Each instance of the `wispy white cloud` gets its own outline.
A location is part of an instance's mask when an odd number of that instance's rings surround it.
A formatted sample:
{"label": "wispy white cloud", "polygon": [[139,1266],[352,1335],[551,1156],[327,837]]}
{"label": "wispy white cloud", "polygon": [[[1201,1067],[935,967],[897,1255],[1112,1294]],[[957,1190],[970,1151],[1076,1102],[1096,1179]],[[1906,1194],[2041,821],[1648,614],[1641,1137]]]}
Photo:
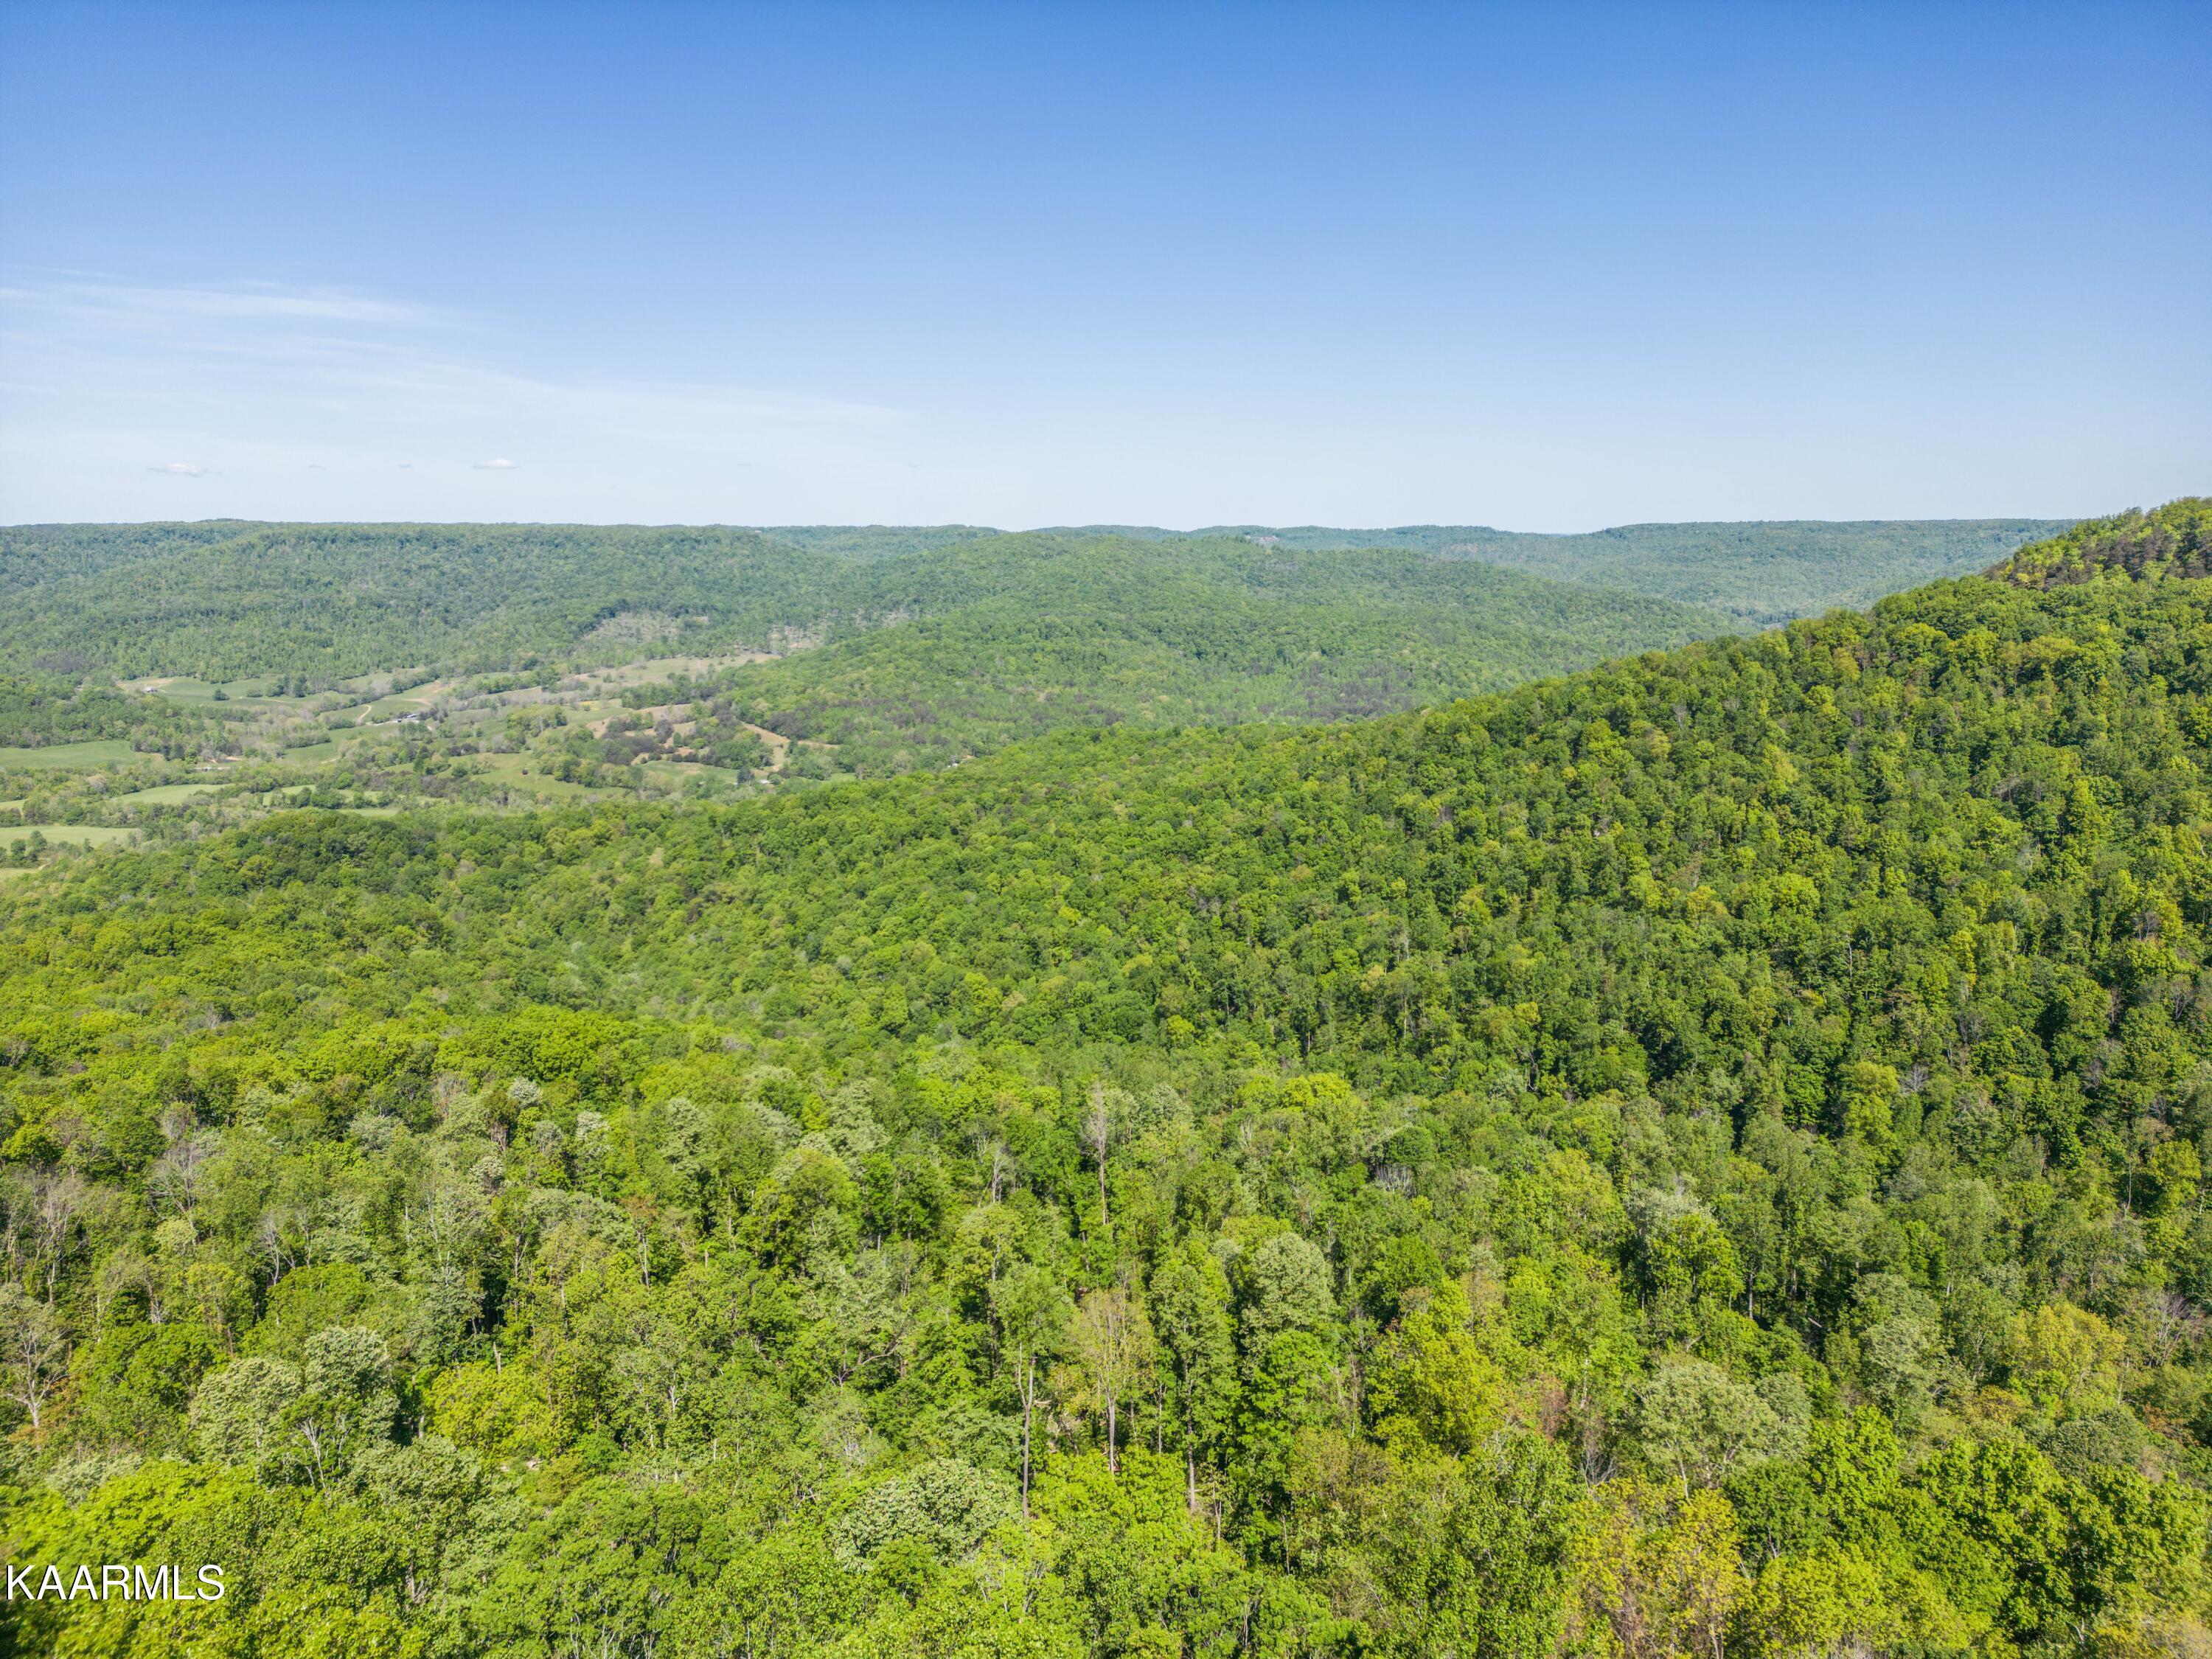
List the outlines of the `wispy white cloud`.
{"label": "wispy white cloud", "polygon": [[387,326],[416,325],[438,320],[439,314],[421,307],[330,289],[288,289],[270,283],[244,283],[227,288],[188,287],[159,288],[71,276],[55,280],[0,285],[0,303],[33,309],[53,316],[105,319],[112,322],[193,319],[304,322]]}
{"label": "wispy white cloud", "polygon": [[808,487],[842,502],[907,476],[915,429],[902,410],[708,376],[682,380],[545,368],[546,355],[522,356],[492,323],[378,296],[255,283],[160,288],[93,275],[15,270],[0,288],[0,517],[128,516],[142,508],[117,474],[143,471],[145,450],[198,457],[163,471],[224,479],[210,510],[270,516],[429,516],[481,510],[482,493],[459,489],[460,470],[516,473],[507,510],[551,516],[738,518],[763,485],[736,486],[739,476]]}
{"label": "wispy white cloud", "polygon": [[253,319],[264,319],[347,324],[410,325],[430,320],[433,314],[420,308],[332,291],[285,292],[260,285],[229,289],[119,288],[104,291],[110,301],[150,313]]}
{"label": "wispy white cloud", "polygon": [[181,461],[173,461],[166,464],[149,466],[148,470],[155,473],[197,478],[206,476],[209,469],[200,465]]}
{"label": "wispy white cloud", "polygon": [[524,410],[538,419],[582,422],[612,435],[719,447],[734,428],[878,428],[901,421],[902,412],[878,405],[729,384],[535,374],[459,348],[470,333],[463,319],[410,305],[325,291],[283,292],[262,283],[228,289],[161,289],[76,279],[0,285],[0,338],[9,347],[12,390],[36,394],[136,386],[163,395],[188,376],[185,394],[210,401],[318,399],[325,409],[374,416],[403,413],[408,421]]}

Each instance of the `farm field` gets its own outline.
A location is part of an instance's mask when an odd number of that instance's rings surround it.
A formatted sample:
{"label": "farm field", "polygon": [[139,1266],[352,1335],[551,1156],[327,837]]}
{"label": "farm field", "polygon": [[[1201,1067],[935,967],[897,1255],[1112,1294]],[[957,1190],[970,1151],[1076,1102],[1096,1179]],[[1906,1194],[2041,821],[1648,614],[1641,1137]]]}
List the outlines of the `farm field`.
{"label": "farm field", "polygon": [[19,770],[51,770],[101,768],[128,764],[137,758],[130,743],[122,739],[104,739],[33,747],[0,747],[0,772]]}

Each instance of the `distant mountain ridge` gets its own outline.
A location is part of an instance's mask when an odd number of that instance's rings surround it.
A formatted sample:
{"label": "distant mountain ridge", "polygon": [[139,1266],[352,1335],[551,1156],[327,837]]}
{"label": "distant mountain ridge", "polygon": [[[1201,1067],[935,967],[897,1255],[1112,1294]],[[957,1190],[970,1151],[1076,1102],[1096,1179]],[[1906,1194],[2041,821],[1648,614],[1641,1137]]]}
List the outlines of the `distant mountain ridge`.
{"label": "distant mountain ridge", "polygon": [[[1011,535],[978,526],[598,526],[545,525],[282,525],[245,522],[0,527],[0,666],[97,663],[119,677],[187,672],[221,678],[264,672],[335,676],[413,664],[478,668],[612,659],[623,647],[608,627],[622,617],[686,650],[762,646],[779,638],[821,641],[1019,594],[1021,608],[1054,611],[1140,600],[1177,575],[1197,578],[1211,596],[1184,595],[1214,619],[1251,605],[1440,604],[1489,635],[1481,655],[1521,676],[1580,665],[1597,655],[1850,607],[1925,581],[1984,569],[2069,527],[2064,522],[2021,520],[1641,525],[1579,535],[1528,534],[1477,526],[1408,526],[1386,529],[1237,526],[1203,532],[1116,526]],[[1482,591],[1450,574],[1474,566],[1551,584],[1551,590]],[[1616,602],[1694,607],[1628,622]],[[1322,707],[1379,713],[1364,695],[1342,707],[1332,690]],[[1486,674],[1450,683],[1460,691],[1504,683]],[[1100,640],[1116,632],[1091,616],[1081,630]],[[1596,651],[1558,652],[1563,633]],[[1257,546],[1273,556],[1255,564],[1237,550]],[[1455,636],[1447,654],[1457,657],[1474,641]]]}
{"label": "distant mountain ridge", "polygon": [[1761,627],[1836,608],[1863,608],[1883,596],[1932,580],[1983,569],[2022,546],[2059,534],[2074,520],[1996,519],[1930,520],[1685,522],[1630,525],[1582,533],[1512,532],[1483,526],[1417,525],[1375,529],[1225,525],[1186,532],[1127,526],[1084,526],[1085,531],[1154,540],[1231,535],[1309,551],[1371,547],[1405,548],[1446,558],[1468,558],[1565,580],[1613,587],[1723,611],[1746,623]]}
{"label": "distant mountain ridge", "polygon": [[[1239,539],[1307,553],[1389,548],[1489,564],[1582,586],[1613,588],[1720,611],[1739,626],[1765,626],[1839,607],[1863,608],[1882,596],[1929,581],[1988,569],[2021,548],[2064,533],[2076,520],[2011,518],[1986,520],[1647,523],[1568,534],[1505,531],[1482,525],[1412,525],[1377,528],[1227,524],[1189,532],[1127,524],[1065,526],[1033,533],[1164,543]],[[712,560],[735,554],[767,587],[796,598],[817,586],[823,567],[793,566],[775,552],[786,549],[833,565],[872,564],[985,542],[1008,532],[978,525],[761,526],[280,525],[213,520],[178,525],[0,526],[0,592],[21,593],[67,579],[93,580],[127,565],[167,575],[178,562],[243,544],[264,549],[348,538],[407,544],[417,554],[463,544],[570,561],[581,543],[620,549],[625,561],[642,557],[649,567],[661,545],[675,546],[684,587],[713,586]]]}
{"label": "distant mountain ridge", "polygon": [[1038,532],[950,543],[933,550],[856,563],[837,592],[848,614],[882,619],[775,663],[748,666],[722,678],[744,719],[792,738],[835,743],[843,762],[880,771],[941,763],[1056,727],[1139,722],[1157,726],[1348,719],[1442,702],[1737,629],[1733,617],[1715,610],[1401,549],[1280,550],[1233,538],[1160,540]]}
{"label": "distant mountain ridge", "polygon": [[[1577,584],[1614,588],[1719,611],[1741,625],[1765,627],[1837,608],[1863,609],[1881,598],[1926,582],[1982,571],[2020,549],[2063,532],[2076,520],[2008,518],[1967,520],[1708,521],[1634,524],[1577,533],[1514,532],[1479,525],[1410,525],[1372,528],[1237,524],[1182,531],[1143,525],[1095,524],[1055,527],[1038,533],[1172,543],[1237,538],[1307,553],[1389,548],[1495,565]],[[934,550],[999,533],[971,526],[764,526],[763,536],[848,558],[878,561]]]}

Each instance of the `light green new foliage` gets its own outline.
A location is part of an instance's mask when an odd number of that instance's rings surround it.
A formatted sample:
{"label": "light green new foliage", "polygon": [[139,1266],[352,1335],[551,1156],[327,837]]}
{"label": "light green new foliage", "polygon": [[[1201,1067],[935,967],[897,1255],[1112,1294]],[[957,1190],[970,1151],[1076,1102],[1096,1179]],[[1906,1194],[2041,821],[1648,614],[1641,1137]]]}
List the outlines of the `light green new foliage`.
{"label": "light green new foliage", "polygon": [[922,1464],[907,1474],[872,1487],[831,1530],[838,1559],[850,1568],[863,1569],[895,1542],[917,1546],[940,1565],[967,1559],[995,1531],[1013,1519],[1018,1511],[1018,1496],[1007,1481],[954,1459],[938,1459]]}
{"label": "light green new foliage", "polygon": [[208,1378],[192,1397],[191,1420],[195,1448],[206,1460],[256,1468],[291,1451],[291,1446],[284,1419],[301,1398],[303,1384],[299,1367],[268,1356],[252,1356],[224,1368]]}

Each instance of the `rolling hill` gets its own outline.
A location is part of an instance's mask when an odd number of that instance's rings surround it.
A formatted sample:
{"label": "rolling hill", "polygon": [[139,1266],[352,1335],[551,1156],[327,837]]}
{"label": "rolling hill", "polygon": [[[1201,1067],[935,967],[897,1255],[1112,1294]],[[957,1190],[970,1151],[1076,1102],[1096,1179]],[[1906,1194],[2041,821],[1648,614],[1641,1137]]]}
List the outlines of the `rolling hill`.
{"label": "rolling hill", "polygon": [[[1535,534],[1470,526],[1415,526],[1383,529],[1225,526],[1191,533],[1201,536],[1231,534],[1285,548],[1321,550],[1359,547],[1398,547],[1449,558],[1468,558],[1563,580],[1618,588],[1721,610],[1750,625],[1768,625],[1838,607],[1863,608],[1882,596],[1934,580],[1972,573],[2022,545],[2063,532],[2066,520],[1793,521],[1635,525],[1579,534]],[[1166,537],[1178,533],[1132,529],[1121,533]]]}
{"label": "rolling hill", "polygon": [[507,671],[542,676],[634,660],[768,652],[788,657],[673,692],[730,690],[753,718],[787,735],[849,744],[851,768],[942,763],[1042,730],[1133,719],[1162,725],[1375,714],[1490,689],[1735,627],[1721,612],[1402,551],[1296,551],[1223,538],[1175,541],[961,532],[881,557],[851,544],[873,532],[785,540],[749,531],[405,526],[39,528],[0,532],[0,664],[50,682],[35,694],[58,708],[83,675],[150,682],[182,675],[210,685],[252,678],[320,690],[364,676],[408,670],[415,679]]}

